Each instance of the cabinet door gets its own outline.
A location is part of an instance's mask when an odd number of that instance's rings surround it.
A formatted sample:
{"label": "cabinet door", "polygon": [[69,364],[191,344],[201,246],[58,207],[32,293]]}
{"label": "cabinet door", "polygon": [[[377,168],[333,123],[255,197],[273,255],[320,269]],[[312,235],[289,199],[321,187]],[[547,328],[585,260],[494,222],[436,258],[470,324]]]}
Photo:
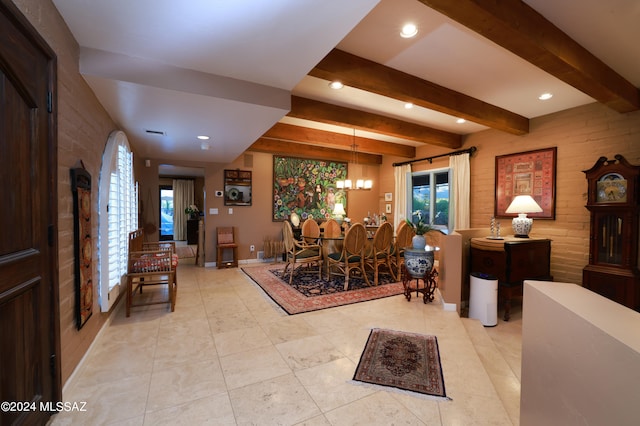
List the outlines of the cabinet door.
{"label": "cabinet door", "polygon": [[504,251],[500,251],[484,250],[472,247],[471,250],[471,263],[472,267],[471,272],[479,272],[489,274],[497,277],[499,281],[506,282],[507,278],[505,272],[505,268],[506,256]]}
{"label": "cabinet door", "polygon": [[511,243],[505,243],[505,251],[507,254],[507,269],[506,273],[508,282],[518,282],[527,279],[550,279],[550,240],[541,240],[539,241],[531,241]]}

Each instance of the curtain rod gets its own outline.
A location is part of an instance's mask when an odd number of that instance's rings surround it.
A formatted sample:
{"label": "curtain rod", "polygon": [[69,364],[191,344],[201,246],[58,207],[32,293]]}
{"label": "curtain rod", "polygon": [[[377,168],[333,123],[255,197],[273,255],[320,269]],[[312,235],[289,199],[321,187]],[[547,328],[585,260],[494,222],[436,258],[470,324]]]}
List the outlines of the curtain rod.
{"label": "curtain rod", "polygon": [[472,154],[478,150],[475,146],[470,147],[470,148],[462,150],[454,151],[446,154],[442,154],[430,157],[423,158],[406,161],[403,162],[393,163],[394,167],[417,162],[425,161],[429,161],[431,164],[433,159],[448,156],[458,155],[466,153]]}

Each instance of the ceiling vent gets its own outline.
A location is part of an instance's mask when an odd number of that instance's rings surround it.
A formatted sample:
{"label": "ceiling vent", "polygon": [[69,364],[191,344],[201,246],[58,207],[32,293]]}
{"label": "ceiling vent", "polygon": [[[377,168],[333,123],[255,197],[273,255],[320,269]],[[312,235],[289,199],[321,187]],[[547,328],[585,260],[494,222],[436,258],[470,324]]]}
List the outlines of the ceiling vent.
{"label": "ceiling vent", "polygon": [[145,129],[145,132],[151,134],[166,136],[166,132],[162,131],[155,130]]}

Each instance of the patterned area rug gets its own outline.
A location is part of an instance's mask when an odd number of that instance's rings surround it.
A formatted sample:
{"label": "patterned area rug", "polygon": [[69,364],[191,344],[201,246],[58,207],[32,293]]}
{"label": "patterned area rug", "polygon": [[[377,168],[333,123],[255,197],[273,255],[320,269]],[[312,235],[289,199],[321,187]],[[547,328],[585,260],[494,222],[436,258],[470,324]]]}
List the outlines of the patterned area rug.
{"label": "patterned area rug", "polygon": [[405,391],[417,392],[423,394],[447,399],[446,394],[437,340],[436,336],[380,329],[372,329],[354,376],[354,380],[379,386],[391,387]]}
{"label": "patterned area rug", "polygon": [[379,285],[369,287],[362,278],[349,278],[349,290],[344,291],[344,282],[342,277],[335,277],[331,280],[324,279],[318,280],[317,274],[296,273],[291,287],[288,282],[289,275],[282,277],[284,263],[242,268],[242,271],[246,274],[264,290],[270,298],[276,302],[284,311],[291,315],[382,298],[404,293],[402,282],[394,282],[390,275],[380,273]]}
{"label": "patterned area rug", "polygon": [[189,246],[191,245],[184,246],[180,245],[182,246],[176,246],[176,251],[178,255],[179,258],[188,258],[195,257],[196,253],[195,246]]}

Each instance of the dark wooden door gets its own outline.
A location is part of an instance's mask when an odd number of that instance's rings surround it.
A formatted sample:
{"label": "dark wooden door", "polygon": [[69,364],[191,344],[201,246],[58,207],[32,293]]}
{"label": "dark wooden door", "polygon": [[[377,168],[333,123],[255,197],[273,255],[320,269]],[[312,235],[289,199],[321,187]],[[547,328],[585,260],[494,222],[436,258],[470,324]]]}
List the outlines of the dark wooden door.
{"label": "dark wooden door", "polygon": [[46,402],[57,401],[61,399],[61,385],[59,369],[59,325],[57,269],[56,157],[54,99],[56,57],[9,0],[0,0],[0,401],[5,404],[0,411],[0,424],[45,424],[51,413],[43,410]]}

